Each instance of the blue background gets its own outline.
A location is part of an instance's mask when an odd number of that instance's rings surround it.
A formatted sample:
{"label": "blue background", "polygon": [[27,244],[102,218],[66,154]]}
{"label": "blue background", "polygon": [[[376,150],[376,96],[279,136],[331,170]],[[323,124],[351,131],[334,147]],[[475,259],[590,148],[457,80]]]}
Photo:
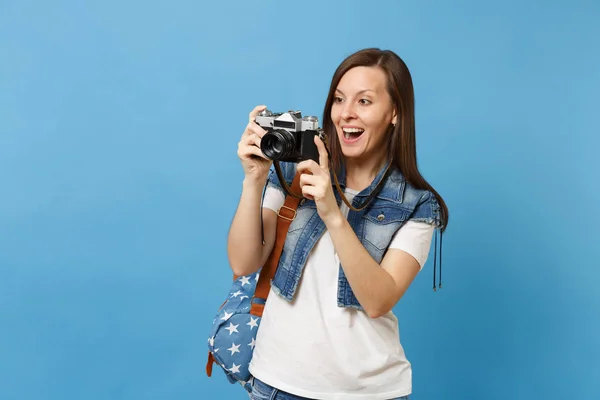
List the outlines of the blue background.
{"label": "blue background", "polygon": [[226,257],[226,235],[240,194],[242,171],[235,152],[250,109],[264,103],[274,110],[298,109],[320,117],[330,78],[339,62],[353,51],[370,46],[390,48],[402,56],[412,70],[416,91],[419,168],[448,202],[452,220],[444,240],[443,289],[435,293],[431,289],[433,257],[395,310],[400,319],[402,340],[414,368],[414,399],[600,399],[599,235],[600,171],[594,158],[598,153],[600,86],[600,4],[596,1],[413,2],[403,1],[206,2],[188,1],[2,1],[0,8],[0,399],[245,399],[242,388],[229,384],[218,368],[209,380],[204,372],[210,323],[232,280]]}

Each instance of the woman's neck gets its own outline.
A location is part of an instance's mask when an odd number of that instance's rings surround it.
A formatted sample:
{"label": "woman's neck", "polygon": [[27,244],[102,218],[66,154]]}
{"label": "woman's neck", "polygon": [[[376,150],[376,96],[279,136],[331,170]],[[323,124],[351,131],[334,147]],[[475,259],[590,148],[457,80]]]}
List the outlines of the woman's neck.
{"label": "woman's neck", "polygon": [[379,171],[385,163],[385,160],[376,160],[364,162],[356,160],[346,160],[345,170],[346,168],[346,187],[359,192],[363,190],[371,184]]}

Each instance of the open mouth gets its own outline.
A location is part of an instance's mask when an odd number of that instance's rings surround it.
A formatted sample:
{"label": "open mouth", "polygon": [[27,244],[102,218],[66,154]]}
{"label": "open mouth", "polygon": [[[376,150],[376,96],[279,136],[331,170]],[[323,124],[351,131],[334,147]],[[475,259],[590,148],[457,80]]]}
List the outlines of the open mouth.
{"label": "open mouth", "polygon": [[364,132],[364,129],[358,128],[342,128],[344,141],[350,143],[357,141]]}

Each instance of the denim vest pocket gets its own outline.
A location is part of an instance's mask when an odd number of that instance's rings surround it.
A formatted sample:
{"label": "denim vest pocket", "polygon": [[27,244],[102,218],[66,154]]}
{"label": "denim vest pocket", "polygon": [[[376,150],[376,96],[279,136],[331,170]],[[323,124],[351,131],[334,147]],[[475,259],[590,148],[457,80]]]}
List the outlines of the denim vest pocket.
{"label": "denim vest pocket", "polygon": [[363,216],[364,222],[364,241],[372,245],[381,253],[386,250],[394,234],[410,216],[410,212],[403,209],[397,206],[386,205],[371,207]]}

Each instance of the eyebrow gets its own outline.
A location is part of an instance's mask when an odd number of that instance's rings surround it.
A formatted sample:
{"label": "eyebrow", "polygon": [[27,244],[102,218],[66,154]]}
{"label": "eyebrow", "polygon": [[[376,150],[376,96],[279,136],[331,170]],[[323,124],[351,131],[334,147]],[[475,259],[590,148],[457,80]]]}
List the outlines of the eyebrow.
{"label": "eyebrow", "polygon": [[[362,89],[364,90],[360,90],[357,94],[361,94],[363,93],[370,92],[377,93],[374,90],[370,89]],[[336,89],[336,92],[338,92],[342,94],[343,96],[344,94],[341,90],[337,89]]]}

